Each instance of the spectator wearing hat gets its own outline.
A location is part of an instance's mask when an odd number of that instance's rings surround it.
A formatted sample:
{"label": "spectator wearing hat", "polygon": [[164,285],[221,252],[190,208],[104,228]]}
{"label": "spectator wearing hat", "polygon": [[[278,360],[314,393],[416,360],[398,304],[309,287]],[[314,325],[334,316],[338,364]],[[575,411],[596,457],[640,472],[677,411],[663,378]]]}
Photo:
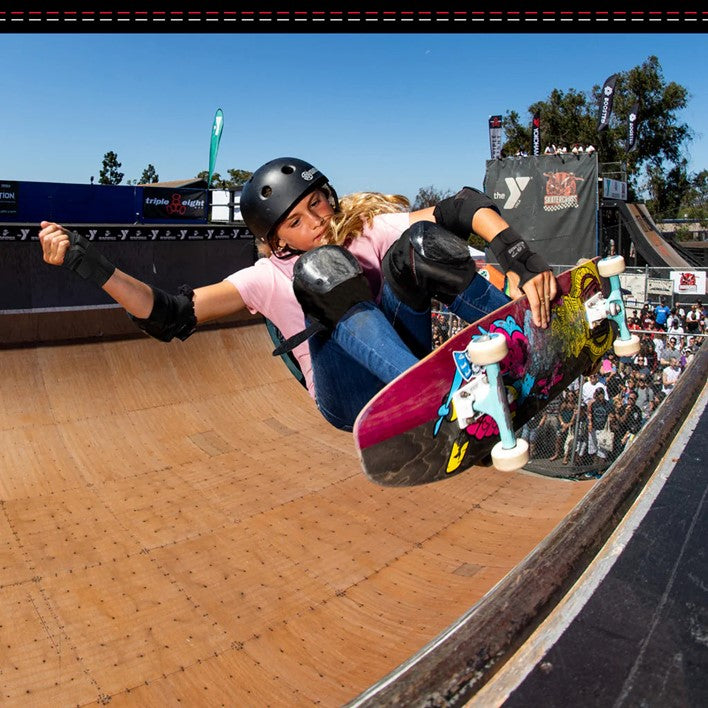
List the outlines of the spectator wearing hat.
{"label": "spectator wearing hat", "polygon": [[607,390],[605,384],[601,382],[597,373],[592,373],[583,384],[581,389],[582,401],[584,404],[589,405],[594,398],[594,394],[598,389],[602,389],[605,398],[607,398]]}
{"label": "spectator wearing hat", "polygon": [[652,410],[652,405],[655,399],[655,393],[653,389],[650,385],[647,377],[643,375],[639,375],[637,378],[637,385],[635,393],[636,397],[636,403],[642,412],[644,421],[648,418]]}
{"label": "spectator wearing hat", "polygon": [[664,367],[670,365],[671,360],[674,359],[679,360],[681,355],[680,348],[678,344],[678,340],[676,336],[669,336],[666,344],[660,356],[660,364]]}

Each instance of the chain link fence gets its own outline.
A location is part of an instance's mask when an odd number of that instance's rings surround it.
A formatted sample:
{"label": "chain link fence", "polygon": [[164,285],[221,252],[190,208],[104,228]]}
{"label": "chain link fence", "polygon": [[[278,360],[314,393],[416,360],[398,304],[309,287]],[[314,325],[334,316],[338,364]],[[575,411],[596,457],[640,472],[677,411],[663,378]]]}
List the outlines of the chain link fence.
{"label": "chain link fence", "polygon": [[[552,476],[579,479],[597,477],[628,447],[672,388],[707,336],[705,311],[700,300],[682,307],[669,308],[666,322],[658,325],[656,309],[661,303],[632,301],[628,305],[629,327],[640,336],[641,348],[636,356],[619,358],[610,350],[601,361],[598,371],[590,376],[581,376],[516,433],[529,442],[530,460],[526,467],[535,472]],[[438,346],[468,324],[435,301],[432,320],[434,345]],[[700,306],[698,324],[687,332],[687,314],[694,311]],[[677,323],[669,321],[676,309]],[[566,269],[559,266],[557,273]]]}

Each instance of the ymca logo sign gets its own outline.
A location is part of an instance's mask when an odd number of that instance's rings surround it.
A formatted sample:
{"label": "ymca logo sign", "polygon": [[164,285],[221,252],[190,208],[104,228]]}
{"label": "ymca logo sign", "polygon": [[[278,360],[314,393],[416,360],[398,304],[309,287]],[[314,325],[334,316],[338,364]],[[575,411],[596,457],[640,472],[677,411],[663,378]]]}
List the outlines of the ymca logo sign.
{"label": "ymca logo sign", "polygon": [[531,177],[506,177],[505,180],[508,192],[494,192],[493,198],[496,200],[501,199],[506,200],[503,206],[504,209],[514,209],[519,205],[522,193],[527,187]]}

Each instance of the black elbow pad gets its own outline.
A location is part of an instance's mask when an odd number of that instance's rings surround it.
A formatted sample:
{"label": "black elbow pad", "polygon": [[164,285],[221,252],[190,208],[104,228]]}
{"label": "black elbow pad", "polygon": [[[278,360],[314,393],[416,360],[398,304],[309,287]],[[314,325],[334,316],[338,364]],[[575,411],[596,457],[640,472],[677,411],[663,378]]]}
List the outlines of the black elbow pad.
{"label": "black elbow pad", "polygon": [[472,220],[476,211],[481,208],[489,208],[500,214],[499,209],[491,198],[479,190],[465,186],[456,194],[443,200],[437,204],[433,212],[436,222],[441,226],[461,238],[467,240],[472,232]]}
{"label": "black elbow pad", "polygon": [[141,330],[154,338],[164,342],[169,342],[175,337],[184,341],[195,331],[197,323],[193,302],[194,292],[189,286],[183,285],[178,290],[178,295],[171,295],[157,288],[152,288],[154,295],[154,302],[152,310],[148,318],[142,319],[129,315]]}

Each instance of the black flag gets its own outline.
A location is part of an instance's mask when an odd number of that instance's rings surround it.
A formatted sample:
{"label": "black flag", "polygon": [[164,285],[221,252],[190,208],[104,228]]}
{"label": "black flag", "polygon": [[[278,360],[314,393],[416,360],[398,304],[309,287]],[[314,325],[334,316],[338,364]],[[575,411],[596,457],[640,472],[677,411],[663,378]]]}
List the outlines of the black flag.
{"label": "black flag", "polygon": [[532,122],[532,154],[535,156],[540,155],[540,111],[534,114]]}
{"label": "black flag", "polygon": [[501,143],[502,121],[502,116],[500,115],[489,116],[489,129],[490,145],[491,159],[497,159],[501,157]]}
{"label": "black flag", "polygon": [[601,95],[599,116],[598,123],[598,133],[608,128],[612,107],[617,74],[614,74],[607,78],[603,86]]}
{"label": "black flag", "polygon": [[638,128],[639,110],[639,102],[635,102],[630,111],[628,118],[628,129],[626,147],[626,151],[630,152],[636,148],[636,144]]}

